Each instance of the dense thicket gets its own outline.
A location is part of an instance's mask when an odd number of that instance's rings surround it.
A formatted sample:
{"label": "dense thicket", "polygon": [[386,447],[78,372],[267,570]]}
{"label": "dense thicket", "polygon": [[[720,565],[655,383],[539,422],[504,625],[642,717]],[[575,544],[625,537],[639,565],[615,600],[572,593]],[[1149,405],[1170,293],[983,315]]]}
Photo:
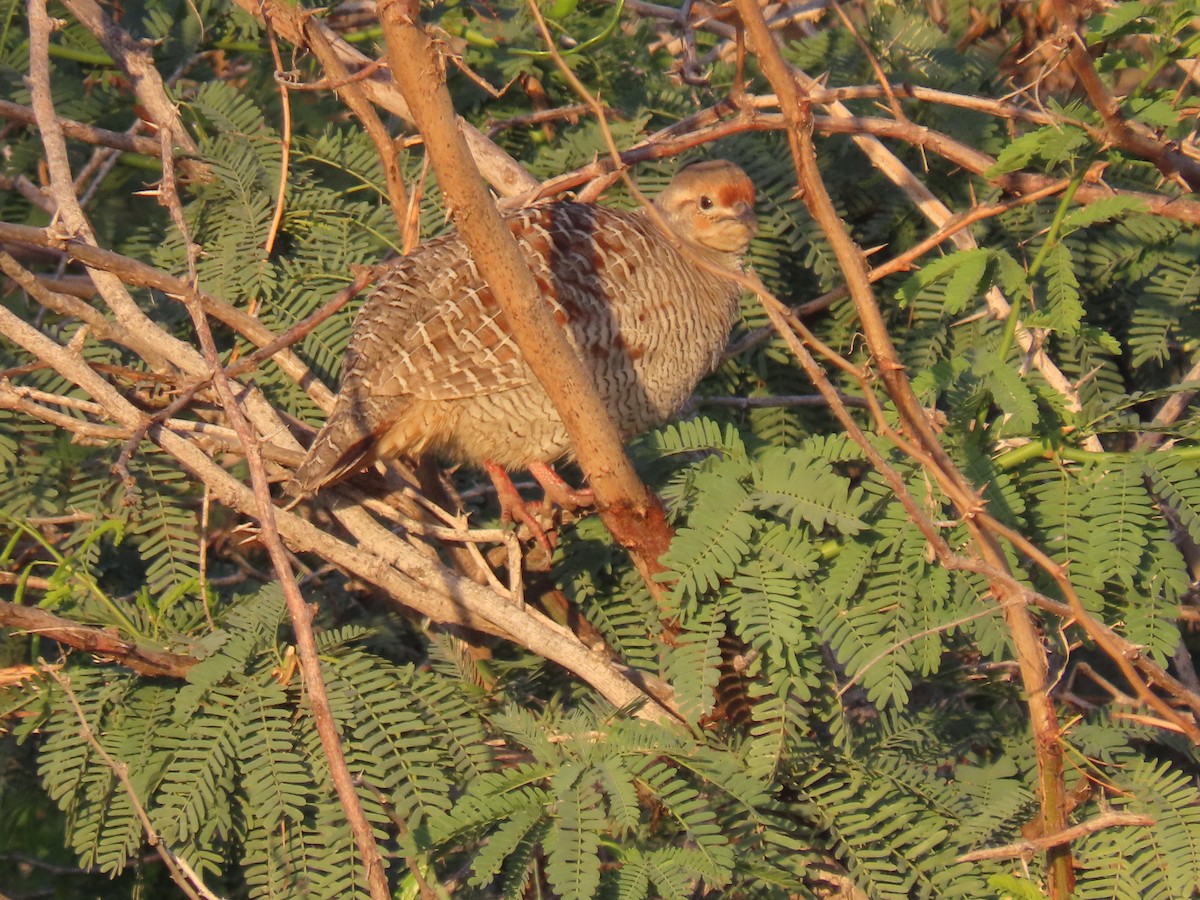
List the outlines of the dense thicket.
{"label": "dense thicket", "polygon": [[[395,897],[1186,897],[1200,891],[1200,686],[1192,662],[1200,515],[1200,418],[1189,404],[1200,383],[1200,235],[1196,2],[886,2],[769,4],[764,11],[786,64],[813,107],[779,109],[770,51],[756,42],[738,63],[744,7],[560,0],[543,8],[556,42],[551,54],[525,4],[450,1],[421,11],[437,30],[457,111],[484,136],[471,145],[499,195],[516,196],[538,182],[574,189],[612,169],[605,130],[651,196],[682,161],[714,155],[737,160],[760,190],[753,270],[798,317],[769,316],[771,297],[747,292],[727,360],[703,384],[685,419],[634,441],[629,453],[666,506],[675,537],[655,568],[634,564],[595,515],[564,525],[551,561],[530,558],[517,600],[509,545],[490,531],[467,535],[465,518],[427,519],[409,502],[390,517],[352,491],[336,501],[276,513],[313,625],[330,711]],[[384,66],[383,33],[371,5],[349,3],[305,18],[277,2],[51,3],[52,35],[38,37],[46,0],[0,0],[0,473],[0,664],[0,887],[9,896],[368,897],[361,843],[335,787],[295,648],[308,625],[289,612],[250,484],[256,468],[278,482],[299,457],[297,438],[322,420],[351,327],[348,309],[299,330],[291,354],[260,361],[254,352],[337,297],[360,270],[449,227],[439,188]],[[265,459],[247,459],[189,313],[203,303],[218,353]],[[849,296],[838,230],[809,216],[820,183],[879,279]],[[452,473],[472,529],[498,525],[494,496],[475,472]],[[797,127],[812,111],[819,171],[796,174]],[[397,139],[390,178],[365,108]],[[800,364],[803,341],[837,392],[821,394]],[[563,64],[604,104],[602,121],[563,75]],[[618,181],[601,202],[637,203]],[[885,324],[902,368],[891,361],[874,321]],[[368,474],[356,488],[378,495],[385,482]],[[450,625],[468,609],[479,631]],[[137,75],[144,59],[163,83]]]}

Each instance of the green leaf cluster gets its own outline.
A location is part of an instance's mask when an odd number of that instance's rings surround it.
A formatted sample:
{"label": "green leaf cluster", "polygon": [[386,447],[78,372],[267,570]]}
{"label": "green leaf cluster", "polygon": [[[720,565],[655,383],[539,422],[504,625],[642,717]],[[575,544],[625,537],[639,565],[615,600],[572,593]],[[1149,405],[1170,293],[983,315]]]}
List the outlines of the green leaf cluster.
{"label": "green leaf cluster", "polygon": [[[985,577],[967,565],[946,565],[894,489],[823,405],[790,401],[815,390],[775,335],[720,365],[683,419],[633,442],[638,467],[666,503],[677,536],[663,557],[662,606],[593,516],[564,531],[548,578],[627,666],[667,682],[684,721],[652,725],[606,702],[538,656],[505,644],[481,662],[454,639],[388,610],[362,585],[312,564],[321,664],[351,769],[397,896],[416,896],[414,871],[466,898],[826,897],[834,884],[873,898],[1043,897],[1042,861],[959,860],[971,851],[1017,842],[1037,812],[1037,760],[1006,621]],[[363,896],[361,861],[331,783],[295,662],[281,597],[246,529],[151,442],[82,441],[22,410],[0,409],[0,564],[9,600],[199,659],[185,679],[149,678],[29,634],[3,637],[0,663],[43,671],[0,692],[0,884],[110,896],[170,896],[167,880],[148,862],[146,824],[213,889],[230,898]],[[1164,668],[1199,648],[1179,617],[1195,601],[1181,538],[1200,543],[1200,419],[1192,406],[1172,423],[1147,427],[1163,400],[1186,392],[1200,332],[1200,232],[1126,193],[1082,205],[1056,197],[1012,208],[971,228],[977,247],[930,255],[877,286],[891,336],[946,451],[994,517],[1027,537],[1067,573],[1087,611]],[[148,43],[170,90],[213,178],[184,185],[184,217],[198,246],[200,284],[280,332],[319,309],[352,280],[354,266],[376,263],[402,246],[375,147],[329,92],[292,92],[290,157],[284,170],[282,110],[266,35],[230,3],[195,4],[125,3],[122,24]],[[1071,776],[1086,783],[1072,825],[1108,811],[1148,815],[1154,824],[1097,831],[1074,843],[1078,897],[1191,897],[1200,886],[1200,760],[1184,740],[1129,715],[1100,682],[1127,688],[1076,624],[1039,612]],[[496,99],[455,68],[448,75],[459,110],[536,176],[556,175],[606,152],[595,120],[524,124],[535,80],[554,107],[576,102],[520,5],[450,2],[427,9],[468,68],[504,91]],[[952,209],[1003,199],[994,179],[1018,172],[1082,184],[1090,165],[1103,162],[1106,184],[1128,192],[1166,191],[1153,164],[1095,139],[1100,117],[1085,104],[1046,97],[1055,125],[998,122],[979,111],[899,98],[912,124],[946,134],[997,160],[979,179],[914,146],[888,145]],[[611,109],[614,137],[624,147],[724,98],[736,75],[714,33],[695,32],[708,83],[680,81],[652,23],[606,4],[557,2],[548,11],[562,45],[591,43],[565,60]],[[894,81],[995,99],[1007,93],[996,63],[1021,29],[1001,0],[944,0],[940,22],[909,1],[869,5],[860,33]],[[798,306],[843,284],[828,241],[803,211],[786,142],[778,133],[742,133],[684,155],[735,158],[758,186],[761,230],[749,261],[779,298]],[[1161,87],[1172,66],[1196,56],[1195,2],[1110,4],[1087,27],[1102,77],[1127,73],[1120,111],[1134,123],[1184,141],[1195,106]],[[101,244],[177,275],[187,272],[186,248],[162,208],[137,192],[160,177],[156,160],[122,154],[88,201]],[[821,174],[857,243],[899,253],[926,237],[930,228],[846,136],[819,140]],[[127,129],[137,113],[110,59],[79,23],[54,33],[54,95],[58,113],[99,127]],[[851,412],[957,562],[972,556],[972,532],[929,474],[882,435],[898,418],[876,385],[831,372]],[[152,411],[173,396],[141,360],[14,292],[0,302],[62,343],[80,342],[89,362]],[[787,59],[835,85],[875,83],[874,69],[844,28],[789,31]],[[0,343],[0,367],[29,397],[64,396],[66,415],[86,417],[88,397],[8,343]],[[0,93],[27,104],[23,6],[0,1]],[[852,302],[842,298],[807,321],[818,338],[873,376]],[[306,334],[295,350],[333,385],[353,319],[341,313]],[[415,148],[397,156],[426,238],[448,227],[438,191]],[[248,376],[284,415],[315,424],[321,415],[300,387],[269,363]],[[8,129],[0,175],[37,180],[40,143],[34,129]],[[135,302],[176,338],[196,340],[178,300],[142,289]],[[1070,404],[1017,342],[1017,316],[1078,395]],[[1055,602],[1067,598],[1028,558],[1004,548],[1015,579]],[[0,193],[0,219],[45,226],[45,212],[11,191]],[[94,869],[91,875],[29,875],[21,855]],[[635,177],[650,195],[668,182],[675,162],[640,165]],[[745,297],[735,341],[766,323],[760,306]],[[252,350],[240,336],[214,326],[224,362]],[[349,24],[346,39],[372,50],[378,31]],[[1017,310],[1008,322],[986,313],[995,291]],[[281,224],[268,250],[282,176],[287,176]],[[845,103],[856,116],[879,114],[868,98]],[[72,143],[72,165],[85,167],[92,148]],[[983,22],[1000,38],[960,41]],[[731,397],[778,402],[749,408],[719,402]],[[472,505],[473,521],[491,522],[498,510]],[[322,77],[311,61],[297,58],[301,78]],[[213,412],[202,405],[181,413],[203,423]],[[868,389],[882,400],[878,416],[862,402]],[[632,203],[618,186],[604,202]]]}

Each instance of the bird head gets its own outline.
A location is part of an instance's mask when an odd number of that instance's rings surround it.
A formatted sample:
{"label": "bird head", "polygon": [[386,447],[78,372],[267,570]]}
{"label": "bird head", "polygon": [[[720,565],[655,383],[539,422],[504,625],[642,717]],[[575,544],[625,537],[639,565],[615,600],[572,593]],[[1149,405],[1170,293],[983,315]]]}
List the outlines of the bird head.
{"label": "bird head", "polygon": [[690,164],[679,171],[669,185],[653,202],[676,234],[688,241],[708,250],[739,255],[744,254],[757,231],[757,221],[754,211],[755,187],[741,168],[724,159]]}

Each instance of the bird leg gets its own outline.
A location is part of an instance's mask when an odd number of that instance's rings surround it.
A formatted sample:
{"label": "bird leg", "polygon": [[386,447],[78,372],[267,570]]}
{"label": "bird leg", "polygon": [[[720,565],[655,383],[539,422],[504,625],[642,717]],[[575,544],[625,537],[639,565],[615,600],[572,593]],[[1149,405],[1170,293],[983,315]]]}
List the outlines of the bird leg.
{"label": "bird leg", "polygon": [[566,509],[571,510],[594,506],[595,498],[592,489],[575,489],[570,485],[549,465],[536,461],[529,466],[529,471],[542,487],[548,500]]}
{"label": "bird leg", "polygon": [[517,490],[506,470],[489,460],[484,462],[484,468],[496,489],[501,511],[502,520],[519,522],[526,525],[548,554],[553,551],[553,541],[542,524],[530,510],[528,506]]}

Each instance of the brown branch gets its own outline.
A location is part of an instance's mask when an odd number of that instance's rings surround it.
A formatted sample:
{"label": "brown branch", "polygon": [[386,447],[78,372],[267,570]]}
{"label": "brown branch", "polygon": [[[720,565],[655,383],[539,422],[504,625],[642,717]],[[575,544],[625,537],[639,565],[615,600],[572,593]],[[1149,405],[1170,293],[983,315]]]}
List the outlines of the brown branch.
{"label": "brown branch", "polygon": [[[29,54],[31,99],[45,151],[51,192],[58,206],[60,223],[80,246],[101,254],[93,230],[76,196],[65,139],[53,106],[50,74],[49,41],[52,25],[47,14],[45,0],[29,0]],[[131,340],[131,347],[157,372],[173,373],[183,371],[194,377],[205,375],[209,367],[192,346],[160,329],[136,303],[120,279],[110,273],[94,269],[90,273],[101,296]],[[255,388],[246,390],[246,403],[264,435],[285,429],[277,413]],[[140,82],[148,95],[163,94],[148,110],[162,105],[161,114],[170,118],[176,114],[162,91],[161,80],[151,66]],[[160,122],[160,138],[169,139],[167,126]],[[270,331],[255,323],[256,327],[270,337]],[[78,0],[86,6],[93,0]],[[116,41],[121,35],[109,35]]]}
{"label": "brown branch", "polygon": [[[246,357],[225,367],[222,371],[225,379],[235,379],[251,371],[263,362],[296,342],[322,322],[331,317],[359,293],[374,276],[374,270],[363,268],[346,288],[314,313],[290,328],[271,343]],[[164,409],[155,414],[146,424],[144,428],[130,435],[114,469],[127,476],[126,465],[145,436],[145,431],[155,424],[167,421],[191,404],[197,394],[211,383],[213,375],[194,381],[178,392],[178,396]],[[278,449],[268,445],[261,448],[265,451]],[[276,452],[269,455],[277,461],[280,455]],[[233,448],[238,449],[242,446],[235,441]]]}
{"label": "brown branch", "polygon": [[1149,816],[1136,814],[1107,812],[1077,825],[1065,828],[1053,834],[1004,846],[971,852],[957,857],[955,862],[975,862],[994,859],[1029,858],[1038,853],[1054,847],[1063,846],[1088,835],[1108,828],[1121,827],[1147,827],[1155,825],[1155,820]]}
{"label": "brown branch", "polygon": [[86,625],[55,615],[41,608],[24,606],[0,600],[0,626],[45,637],[64,645],[89,652],[113,661],[147,677],[185,678],[188,672],[198,661],[195,657],[158,650],[142,646],[122,638],[112,629]]}
{"label": "brown branch", "polygon": [[[690,28],[707,30],[722,37],[732,39],[735,35],[735,28],[726,22],[717,20],[714,16],[716,9],[708,4],[695,4],[691,6],[697,21],[688,21],[691,17],[682,13],[680,8],[651,3],[646,0],[625,0],[624,8],[641,16],[669,21],[678,29]],[[604,0],[614,4],[617,0]]]}
{"label": "brown branch", "polygon": [[[4,222],[0,222],[0,241],[5,241],[60,250],[83,263],[95,272],[110,274],[129,286],[153,288],[177,299],[187,295],[191,290],[186,282],[144,263],[76,239],[59,235],[45,229]],[[239,310],[220,298],[201,292],[197,295],[205,311],[261,348],[271,346],[279,337],[254,317]],[[282,371],[299,383],[316,403],[326,409],[332,409],[333,394],[292,351],[284,349],[277,352],[272,358]],[[158,335],[161,330],[151,323],[148,334]],[[208,377],[206,368],[196,373],[199,377]]]}
{"label": "brown branch", "polygon": [[895,90],[890,83],[884,70],[877,57],[858,29],[837,0],[829,0],[829,4],[841,22],[843,26],[851,35],[863,55],[867,60],[875,75],[884,96],[887,100],[889,109],[896,120],[907,121],[907,117],[899,104]]}
{"label": "brown branch", "polygon": [[[52,193],[57,203],[62,224],[84,246],[98,251],[96,238],[76,196],[65,142],[51,99],[49,44],[51,24],[46,14],[45,0],[30,0],[30,83],[32,102],[43,140]],[[91,273],[99,292],[120,323],[138,342],[133,349],[156,370],[166,372],[183,371],[195,378],[205,376],[210,368],[195,348],[156,326],[135,302],[120,279],[109,273],[93,269]],[[76,14],[83,16],[85,25],[103,41],[112,41],[114,57],[126,52],[130,59],[117,61],[126,66],[135,82],[139,100],[158,128],[160,139],[167,143],[169,160],[171,145],[191,145],[148,54],[130,45],[132,39],[106,19],[93,0],[72,0]],[[256,388],[246,388],[245,404],[263,435],[285,429],[277,413]],[[266,343],[274,336],[250,317],[244,317],[267,336]],[[186,286],[180,296],[186,296],[191,289]],[[311,392],[318,386],[306,385]]]}
{"label": "brown branch", "polygon": [[398,162],[399,151],[360,84],[352,77],[315,18],[310,17],[303,22],[303,33],[309,47],[333,80],[347,105],[362,124],[375,146],[383,167],[387,188],[387,197],[399,230],[404,233],[407,216],[407,193]]}
{"label": "brown branch", "polygon": [[264,17],[264,29],[275,65],[275,79],[279,87],[281,103],[282,125],[280,140],[280,170],[274,212],[262,247],[268,257],[272,254],[284,214],[291,154],[292,119],[290,93],[285,79],[282,60],[274,30],[269,17]]}
{"label": "brown branch", "polygon": [[1150,162],[1163,174],[1187,190],[1200,192],[1200,163],[1185,154],[1171,142],[1159,138],[1137,123],[1126,119],[1118,102],[1100,78],[1080,31],[1078,18],[1069,0],[1052,0],[1055,14],[1068,33],[1065,38],[1067,61],[1091,103],[1104,121],[1109,143]]}
{"label": "brown branch", "polygon": [[[955,233],[987,219],[1062,192],[1070,184],[1070,180],[1060,180],[1041,191],[1018,197],[1002,203],[977,205],[949,220],[933,234],[889,260],[869,270],[868,277],[872,284],[892,275],[912,270],[920,258],[951,238]],[[792,313],[802,318],[824,310],[837,301],[848,296],[850,292],[844,285],[793,308]],[[733,358],[759,344],[775,331],[771,326],[763,326],[749,332],[726,352],[726,358]]]}
{"label": "brown branch", "polygon": [[530,113],[516,116],[491,124],[486,136],[493,138],[504,131],[539,124],[565,119],[572,124],[576,124],[580,115],[588,111],[589,107],[585,104],[575,104],[566,106],[540,110]]}
{"label": "brown branch", "polygon": [[[127,442],[134,432],[120,425],[106,425],[62,413],[30,398],[34,392],[26,388],[15,387],[0,378],[0,408],[15,411],[55,426],[75,436],[80,441]],[[240,446],[236,433],[231,429],[211,423],[170,418],[160,422],[145,420],[146,431],[158,424],[175,433],[192,435],[212,452],[217,449],[238,450]],[[284,447],[271,443],[262,443],[264,457],[293,469],[303,458],[303,451]],[[98,418],[107,418],[107,411],[98,403],[89,403],[86,413]],[[75,398],[57,398],[56,402],[65,403]]]}
{"label": "brown branch", "polygon": [[391,900],[383,859],[342,750],[342,739],[329,702],[313,627],[314,610],[304,600],[278,529],[263,459],[253,427],[242,411],[221,361],[204,309],[198,300],[197,247],[192,243],[175,186],[173,162],[164,127],[162,157],[164,176],[159,194],[186,246],[191,290],[183,298],[201,344],[205,360],[211,368],[213,384],[227,416],[240,441],[247,462],[256,509],[254,514],[260,525],[258,538],[265,546],[284,595],[301,664],[301,676],[334,788],[354,838],[365,870],[366,886],[373,900]]}
{"label": "brown branch", "polygon": [[1200,700],[1149,660],[1145,659],[1141,649],[1119,637],[1107,626],[1093,618],[1086,609],[1063,569],[1043,551],[1022,535],[982,511],[978,517],[993,531],[1012,544],[1014,548],[1030,557],[1054,580],[1066,599],[1073,618],[1117,666],[1141,700],[1165,718],[1178,726],[1193,742],[1200,744],[1200,728],[1194,719],[1190,720],[1172,708],[1154,692],[1143,678],[1138,677],[1138,671],[1192,706],[1195,713],[1200,714]]}
{"label": "brown branch", "polygon": [[390,65],[425,140],[426,149],[459,230],[481,272],[505,313],[522,354],[551,398],[571,438],[580,466],[588,477],[605,520],[617,541],[645,564],[652,567],[665,549],[665,514],[654,495],[639,480],[623,450],[619,434],[595,392],[587,371],[554,323],[529,270],[482,183],[461,134],[434,43],[419,23],[418,7],[408,0],[380,0],[377,7],[387,38]]}
{"label": "brown branch", "polygon": [[[378,67],[378,63],[363,55],[320,21],[313,19],[313,10],[278,0],[233,0],[239,7],[260,22],[268,15],[280,36],[297,46],[305,45],[306,30],[319,29],[347,69],[355,73],[365,67]],[[465,120],[459,119],[458,125],[484,177],[502,195],[508,196],[535,188],[537,182],[515,160]],[[412,115],[406,101],[389,73],[381,68],[360,81],[364,94],[375,104],[407,121],[412,122]]]}
{"label": "brown branch", "polygon": [[[759,299],[777,331],[783,338],[846,432],[862,450],[869,463],[888,483],[896,497],[936,551],[940,559],[949,560],[952,556],[950,549],[934,524],[924,512],[908,488],[901,474],[887,462],[850,413],[824,371],[809,352],[808,346],[823,347],[799,322],[788,322],[789,313],[786,307],[766,289],[757,275],[751,275],[746,285]],[[879,410],[865,376],[855,370],[854,374],[865,390],[865,401],[873,407],[872,412],[879,421]],[[803,341],[797,338],[797,331],[803,337]],[[853,369],[847,362],[846,367]]]}
{"label": "brown branch", "polygon": [[[893,139],[935,154],[1010,194],[1023,195],[1042,191],[1061,180],[1052,176],[1021,172],[984,176],[997,160],[987,154],[935,130],[911,123],[872,117],[812,116],[814,130],[823,135],[873,136]],[[788,127],[784,116],[762,112],[753,105],[770,95],[747,99],[747,105],[732,118],[722,121],[722,114],[737,109],[724,103],[687,119],[690,130],[681,134],[673,127],[621,153],[622,165],[629,166],[639,162],[672,156],[710,141],[750,131],[783,130]],[[1096,183],[1081,184],[1073,198],[1082,205],[1113,197],[1123,197],[1143,203],[1147,213],[1195,225],[1200,223],[1200,202],[1182,197],[1114,188]],[[552,196],[614,171],[613,162],[603,155],[587,165],[548,180],[535,189],[501,201],[502,208],[524,205],[545,196]],[[706,119],[711,119],[710,124],[699,124]]]}
{"label": "brown branch", "polygon": [[[783,408],[797,408],[828,407],[828,400],[824,395],[786,395],[755,397],[721,396],[700,396],[694,400],[695,405],[700,406],[724,407],[738,409]],[[866,401],[861,398],[838,394],[838,400],[847,407],[866,407]]]}
{"label": "brown branch", "polygon": [[[356,777],[356,783],[361,785],[369,791],[397,829],[402,847],[416,847],[409,823],[394,808],[391,797],[360,773]],[[409,875],[417,887],[421,900],[438,900],[439,896],[430,886],[418,861],[410,854],[406,852],[404,856]]]}
{"label": "brown branch", "polygon": [[46,213],[51,219],[57,212],[57,208],[52,198],[25,176],[20,174],[13,177],[0,174],[0,191],[15,191],[25,198],[30,204]]}
{"label": "brown branch", "polygon": [[[907,83],[890,86],[894,97],[970,110],[998,118],[1027,122],[1036,125],[1070,126],[1085,132],[1097,143],[1103,143],[1105,135],[1103,130],[1084,120],[1050,112],[1043,108],[1029,108],[1006,100],[952,92]],[[889,94],[879,85],[848,85],[832,87],[814,84],[805,86],[813,104],[826,106],[846,100],[886,98]],[[772,94],[757,94],[754,99],[757,105],[764,108],[778,104],[776,99]]]}
{"label": "brown branch", "polygon": [[[883,146],[877,138],[856,134],[852,139],[877,169],[906,195],[924,216],[939,229],[954,220],[953,213],[901,160]],[[1083,408],[1076,388],[1040,347],[1032,333],[1018,320],[1015,333],[1018,344],[1041,374],[1049,386],[1065,398],[1067,410],[1078,412]],[[992,285],[984,296],[992,317],[1005,322],[1011,315],[1011,305],[998,286]],[[871,56],[873,65],[899,124],[909,125],[882,70]],[[952,232],[951,239],[960,250],[975,249],[977,245],[974,235],[967,229]],[[839,100],[824,104],[832,121],[854,119],[851,113]],[[793,73],[806,91],[817,87],[816,81],[793,68]],[[835,3],[835,8],[847,26],[854,30],[848,18]],[[1090,436],[1091,449],[1100,450],[1099,438]]]}
{"label": "brown branch", "polygon": [[[839,218],[821,178],[812,139],[813,124],[810,104],[781,54],[755,0],[734,0],[760,65],[779,98],[806,205],[833,248],[857,309],[861,326],[877,368],[899,413],[907,435],[931,460],[928,469],[948,491],[966,521],[982,558],[997,570],[1007,571],[1007,562],[995,538],[978,526],[973,517],[981,502],[941,446],[906,376],[871,288],[864,257]],[[1035,738],[1044,831],[1052,834],[1065,828],[1065,791],[1063,783],[1063,755],[1055,710],[1048,695],[1047,660],[1035,623],[1023,602],[1005,602],[1011,592],[996,582],[992,586],[1002,606],[1016,649]],[[1069,847],[1048,850],[1051,900],[1064,900],[1069,896],[1073,879]]]}
{"label": "brown branch", "polygon": [[23,266],[7,252],[0,250],[0,268],[13,282],[41,305],[62,316],[78,319],[86,324],[98,339],[114,341],[130,347],[135,343],[132,336],[119,324],[107,318],[93,306],[76,297],[52,291],[44,282]]}
{"label": "brown branch", "polygon": [[[132,152],[156,157],[158,153],[158,142],[155,138],[138,136],[96,127],[65,118],[57,118],[59,126],[67,137],[87,143],[100,145],[127,152]],[[0,98],[0,118],[37,126],[37,117],[32,109]]]}

